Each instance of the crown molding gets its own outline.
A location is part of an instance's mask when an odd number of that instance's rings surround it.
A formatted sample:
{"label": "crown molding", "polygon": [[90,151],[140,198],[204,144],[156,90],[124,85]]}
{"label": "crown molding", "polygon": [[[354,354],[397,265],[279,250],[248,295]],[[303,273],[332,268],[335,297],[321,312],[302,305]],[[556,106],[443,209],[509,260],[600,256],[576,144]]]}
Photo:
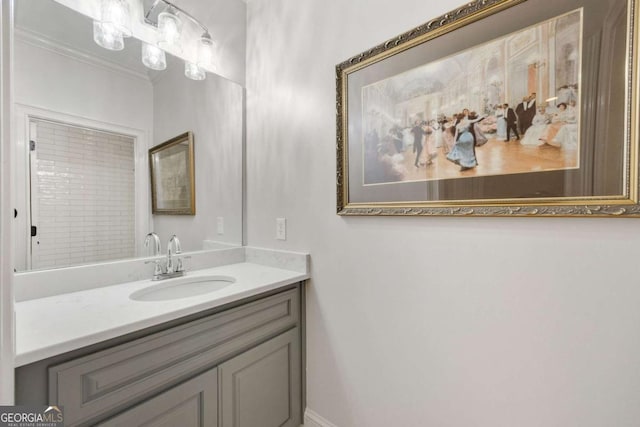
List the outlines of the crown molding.
{"label": "crown molding", "polygon": [[14,30],[15,40],[25,43],[38,48],[44,49],[62,56],[99,68],[105,69],[109,71],[116,72],[148,82],[152,81],[147,73],[137,71],[107,60],[96,57],[90,53],[62,42],[56,41],[47,36],[32,30],[17,26]]}

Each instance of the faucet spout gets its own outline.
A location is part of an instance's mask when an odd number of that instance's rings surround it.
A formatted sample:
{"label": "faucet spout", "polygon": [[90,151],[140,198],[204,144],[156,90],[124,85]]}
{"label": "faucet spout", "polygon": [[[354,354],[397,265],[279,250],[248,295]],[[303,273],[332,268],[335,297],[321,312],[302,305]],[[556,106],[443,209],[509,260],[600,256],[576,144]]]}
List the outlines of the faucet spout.
{"label": "faucet spout", "polygon": [[[178,255],[182,253],[180,242],[177,236],[173,235],[170,239],[168,243],[167,250],[167,261],[166,263],[167,273],[171,273],[178,272],[182,271],[182,260],[179,258],[177,258],[176,266],[174,266],[172,255],[173,254]],[[175,250],[172,254],[172,247]]]}
{"label": "faucet spout", "polygon": [[144,247],[149,248],[152,240],[153,240],[153,244],[151,247],[151,251],[154,252],[150,255],[154,256],[157,255],[161,253],[161,244],[159,236],[154,232],[151,232],[147,234],[144,242]]}
{"label": "faucet spout", "polygon": [[[149,232],[145,238],[144,245],[147,249],[147,255],[149,255],[149,247],[151,247],[152,256],[155,256],[161,253],[161,244],[159,236],[154,232]],[[147,263],[152,262],[155,264],[154,273],[154,278],[162,274],[162,268],[158,260],[153,261],[144,262]],[[153,245],[150,244],[153,240]]]}

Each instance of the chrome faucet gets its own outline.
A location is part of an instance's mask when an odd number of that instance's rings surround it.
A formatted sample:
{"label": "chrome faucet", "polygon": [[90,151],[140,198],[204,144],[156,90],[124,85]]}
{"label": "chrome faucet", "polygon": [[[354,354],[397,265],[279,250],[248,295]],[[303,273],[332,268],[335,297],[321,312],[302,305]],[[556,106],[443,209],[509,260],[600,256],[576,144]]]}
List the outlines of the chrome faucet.
{"label": "chrome faucet", "polygon": [[172,247],[176,248],[175,249],[175,255],[180,255],[182,252],[180,242],[177,236],[174,234],[170,239],[168,243],[167,249],[166,272],[167,274],[178,273],[183,271],[182,266],[182,261],[179,256],[177,258],[175,268],[173,263],[172,254]]}
{"label": "chrome faucet", "polygon": [[[153,262],[155,265],[154,273],[152,279],[154,281],[183,276],[185,273],[182,260],[184,258],[191,258],[180,256],[182,253],[180,242],[177,236],[173,235],[169,241],[167,248],[166,260],[164,268],[161,263],[161,259],[157,259],[145,262],[145,264]],[[156,256],[160,254],[161,248],[160,238],[153,232],[147,235],[145,239],[145,247],[148,248],[152,240],[154,241],[152,248],[153,255]]]}
{"label": "chrome faucet", "polygon": [[[161,244],[159,236],[155,232],[151,232],[146,235],[144,245],[147,249],[147,255],[149,255],[149,249],[151,241],[153,240],[153,246],[151,246],[151,256],[157,256],[161,251]],[[162,274],[162,268],[159,260],[144,262],[147,263],[154,262],[155,266],[154,273],[154,277],[158,276]]]}

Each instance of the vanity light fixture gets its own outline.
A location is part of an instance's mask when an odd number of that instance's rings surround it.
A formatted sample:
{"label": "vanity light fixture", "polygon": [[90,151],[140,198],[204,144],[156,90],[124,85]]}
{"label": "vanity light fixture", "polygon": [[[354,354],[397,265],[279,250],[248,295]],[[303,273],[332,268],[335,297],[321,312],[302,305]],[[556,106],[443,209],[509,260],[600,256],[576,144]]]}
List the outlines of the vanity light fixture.
{"label": "vanity light fixture", "polygon": [[181,40],[182,26],[182,22],[176,13],[176,10],[173,6],[169,6],[166,10],[158,15],[158,20],[157,25],[159,36],[158,46],[163,49],[172,48],[178,52],[182,52]]}
{"label": "vanity light fixture", "polygon": [[[205,80],[207,70],[214,71],[215,45],[207,28],[199,21],[187,12],[167,0],[154,0],[149,2],[143,2],[150,7],[145,11],[144,22],[156,28],[157,43],[150,43],[142,42],[142,61],[145,66],[154,70],[164,70],[167,66],[165,51],[177,54],[185,60],[185,76],[194,80]],[[93,31],[94,41],[100,46],[110,50],[122,50],[124,46],[124,38],[132,36],[132,22],[130,12],[130,0],[100,0],[100,19],[93,22]],[[189,38],[193,33],[202,35],[197,39]],[[189,26],[189,30],[183,32],[185,25]],[[182,55],[185,46],[190,48]]]}
{"label": "vanity light fixture", "polygon": [[142,61],[145,66],[153,70],[165,70],[167,66],[165,52],[157,46],[143,42],[142,43]]}
{"label": "vanity light fixture", "polygon": [[215,46],[213,41],[209,33],[205,32],[200,39],[198,46],[198,56],[197,65],[201,68],[214,68],[213,64],[214,50]]}
{"label": "vanity light fixture", "polygon": [[211,37],[208,32],[205,32],[197,43],[197,61],[196,63],[185,61],[185,76],[193,80],[203,80],[206,76],[205,68],[212,68],[213,51],[214,45]]}
{"label": "vanity light fixture", "polygon": [[188,61],[185,61],[185,76],[193,80],[204,80],[206,76],[205,71],[198,65]]}
{"label": "vanity light fixture", "polygon": [[[145,14],[145,22],[158,28],[158,44],[160,48],[180,53],[188,46],[188,51],[185,55],[185,76],[194,80],[205,80],[207,70],[215,70],[214,62],[215,45],[207,28],[199,21],[190,14],[167,0],[155,0]],[[187,38],[187,35],[201,33],[200,38],[195,40]],[[187,24],[191,27],[189,32],[184,28]]]}
{"label": "vanity light fixture", "polygon": [[100,15],[101,16],[100,21],[104,26],[109,26],[113,27],[114,31],[117,31],[121,33],[123,37],[132,37],[132,27],[130,11],[129,0],[101,0]]}
{"label": "vanity light fixture", "polygon": [[109,24],[104,24],[95,20],[93,23],[93,37],[95,42],[100,46],[106,49],[117,51],[124,49],[124,41],[122,33],[118,31],[115,27]]}
{"label": "vanity light fixture", "polygon": [[132,35],[131,18],[128,0],[101,0],[100,7],[100,21],[93,21],[93,34],[94,40],[97,44],[106,49],[118,51],[124,49],[124,37],[129,37]]}

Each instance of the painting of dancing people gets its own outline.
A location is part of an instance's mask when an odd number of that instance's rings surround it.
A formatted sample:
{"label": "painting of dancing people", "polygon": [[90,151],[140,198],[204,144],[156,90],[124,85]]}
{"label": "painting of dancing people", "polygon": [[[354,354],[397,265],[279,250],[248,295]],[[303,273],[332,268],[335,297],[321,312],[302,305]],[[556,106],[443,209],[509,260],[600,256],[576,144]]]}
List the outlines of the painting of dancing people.
{"label": "painting of dancing people", "polygon": [[368,85],[361,88],[362,102],[363,185],[369,185],[529,173],[575,169],[579,167],[580,137],[581,43],[583,11],[579,9],[529,27]]}

